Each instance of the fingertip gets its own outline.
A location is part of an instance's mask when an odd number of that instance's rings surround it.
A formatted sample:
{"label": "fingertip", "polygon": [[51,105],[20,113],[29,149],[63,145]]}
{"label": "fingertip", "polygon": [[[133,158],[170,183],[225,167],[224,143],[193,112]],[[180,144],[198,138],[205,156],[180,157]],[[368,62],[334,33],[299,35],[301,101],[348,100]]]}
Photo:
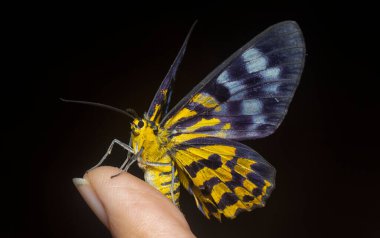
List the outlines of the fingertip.
{"label": "fingertip", "polygon": [[104,207],[96,194],[87,180],[83,178],[73,178],[73,182],[75,186],[79,192],[82,197],[91,209],[104,225],[108,226],[107,216]]}
{"label": "fingertip", "polygon": [[87,180],[83,178],[73,178],[72,180],[75,186],[78,188],[82,186],[85,186],[89,184]]}
{"label": "fingertip", "polygon": [[120,169],[112,167],[103,166],[92,170],[85,174],[84,178],[87,180],[99,198],[104,207],[107,217],[108,226],[114,236],[119,237],[147,236],[152,235],[156,237],[172,237],[179,233],[183,234],[187,233],[192,234],[188,225],[183,215],[175,205],[154,188],[142,180],[128,173],[124,172],[117,176],[111,179],[111,176],[119,173]]}

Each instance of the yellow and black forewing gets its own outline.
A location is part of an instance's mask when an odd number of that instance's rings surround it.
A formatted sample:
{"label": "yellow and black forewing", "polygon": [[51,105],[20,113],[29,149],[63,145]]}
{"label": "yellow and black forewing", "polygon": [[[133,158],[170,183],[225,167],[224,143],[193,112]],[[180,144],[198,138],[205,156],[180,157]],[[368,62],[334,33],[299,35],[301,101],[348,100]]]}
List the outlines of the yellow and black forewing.
{"label": "yellow and black forewing", "polygon": [[257,207],[261,207],[265,205],[265,201],[273,189],[275,181],[275,169],[256,152],[250,148],[238,142],[228,140],[220,138],[199,135],[192,139],[181,142],[184,137],[173,137],[173,143],[178,144],[170,151],[170,156],[175,159],[179,172],[180,180],[182,184],[194,197],[199,210],[209,219],[212,215],[221,221],[221,214],[230,219],[234,218],[242,211],[249,211]]}
{"label": "yellow and black forewing", "polygon": [[184,55],[189,38],[194,27],[196,23],[196,21],[192,26],[181,48],[169,70],[156,93],[154,98],[148,110],[147,115],[149,120],[154,122],[159,123],[163,117],[168,111],[170,101],[174,82],[176,73]]}

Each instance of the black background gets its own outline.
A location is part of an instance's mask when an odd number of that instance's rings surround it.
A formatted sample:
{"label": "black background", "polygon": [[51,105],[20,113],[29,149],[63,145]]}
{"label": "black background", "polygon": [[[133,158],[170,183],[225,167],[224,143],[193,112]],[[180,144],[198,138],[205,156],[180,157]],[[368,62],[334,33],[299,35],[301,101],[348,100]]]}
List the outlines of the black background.
{"label": "black background", "polygon": [[[122,108],[133,107],[141,115],[147,108],[183,41],[191,24],[198,18],[198,23],[191,38],[186,55],[178,73],[173,102],[177,102],[208,73],[241,46],[270,25],[285,20],[296,20],[303,30],[308,52],[303,77],[287,116],[282,125],[275,134],[265,139],[244,142],[263,155],[277,170],[276,188],[264,209],[242,214],[235,220],[226,220],[221,224],[203,217],[188,194],[183,192],[181,203],[183,211],[194,233],[200,237],[373,237],[380,236],[378,190],[378,154],[374,152],[378,141],[378,59],[375,52],[378,48],[375,8],[362,2],[357,5],[322,3],[233,2],[228,3],[202,4],[194,2],[178,2],[174,5],[163,4],[132,6],[117,6],[35,5],[15,7],[4,22],[3,37],[7,43],[3,45],[7,53],[4,71],[10,73],[2,79],[3,142],[1,234],[7,237],[110,237],[109,233],[92,213],[73,186],[71,179],[80,176],[100,159],[113,137],[127,142],[129,138],[129,119],[109,111],[77,105],[65,104],[59,101],[59,97],[100,102]],[[118,148],[109,163],[117,166],[122,162],[124,154]],[[143,175],[136,166],[130,172],[136,175]]]}

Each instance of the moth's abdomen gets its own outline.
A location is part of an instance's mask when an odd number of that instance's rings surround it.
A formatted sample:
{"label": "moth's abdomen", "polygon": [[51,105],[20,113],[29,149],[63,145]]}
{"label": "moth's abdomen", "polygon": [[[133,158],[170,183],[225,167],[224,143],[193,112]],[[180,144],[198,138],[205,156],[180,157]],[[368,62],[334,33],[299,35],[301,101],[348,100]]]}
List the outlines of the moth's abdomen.
{"label": "moth's abdomen", "polygon": [[[146,167],[144,175],[145,181],[158,190],[169,199],[178,206],[179,206],[180,187],[180,183],[178,177],[178,172],[175,168],[174,164],[171,166],[150,166]],[[172,167],[174,165],[174,172],[173,174]]]}

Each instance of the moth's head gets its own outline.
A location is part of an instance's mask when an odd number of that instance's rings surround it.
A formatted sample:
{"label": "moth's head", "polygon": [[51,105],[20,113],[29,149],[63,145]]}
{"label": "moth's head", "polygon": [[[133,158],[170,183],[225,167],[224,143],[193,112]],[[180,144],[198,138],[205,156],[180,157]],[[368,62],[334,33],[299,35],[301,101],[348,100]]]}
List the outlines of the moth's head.
{"label": "moth's head", "polygon": [[139,118],[135,118],[131,124],[131,126],[132,134],[135,136],[141,135],[139,134],[145,129],[147,125],[147,121],[145,119]]}

